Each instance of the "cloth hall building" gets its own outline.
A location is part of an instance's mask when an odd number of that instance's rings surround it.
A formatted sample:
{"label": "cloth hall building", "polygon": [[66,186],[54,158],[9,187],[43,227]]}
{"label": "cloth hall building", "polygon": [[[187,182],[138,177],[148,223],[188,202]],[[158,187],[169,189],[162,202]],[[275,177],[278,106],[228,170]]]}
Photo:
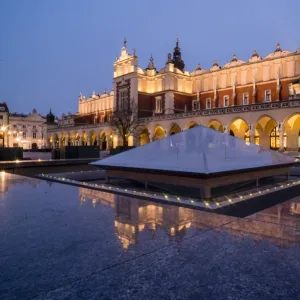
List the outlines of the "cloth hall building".
{"label": "cloth hall building", "polygon": [[90,97],[79,95],[79,110],[77,114],[62,115],[57,127],[48,130],[48,141],[53,148],[65,145],[99,145],[101,149],[107,149],[120,145],[121,140],[112,130],[109,125],[109,121],[114,108],[126,101],[135,102],[138,108],[138,117],[143,119],[144,128],[135,136],[130,136],[129,145],[139,146],[198,125],[202,125],[237,137],[264,147],[273,149],[297,151],[300,146],[300,48],[293,52],[282,50],[279,43],[267,57],[262,57],[254,50],[248,61],[239,60],[234,54],[229,62],[221,66],[215,60],[209,70],[203,70],[199,64],[193,72],[186,71],[178,39],[173,52],[168,54],[165,65],[160,69],[156,68],[152,56],[145,70],[139,66],[135,51],[130,55],[125,40],[119,56],[114,63],[113,86],[111,91],[100,94],[94,92]]}

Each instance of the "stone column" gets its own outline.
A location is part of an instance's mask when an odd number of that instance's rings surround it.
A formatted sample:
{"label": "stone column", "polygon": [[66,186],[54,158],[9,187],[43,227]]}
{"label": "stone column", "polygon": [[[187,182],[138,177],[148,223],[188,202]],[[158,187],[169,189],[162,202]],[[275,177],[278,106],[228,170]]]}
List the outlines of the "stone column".
{"label": "stone column", "polygon": [[112,139],[110,139],[110,135],[108,134],[105,136],[106,140],[106,150],[109,151],[112,147],[113,137],[112,135]]}
{"label": "stone column", "polygon": [[256,99],[257,91],[255,82],[253,83],[252,98],[252,104],[255,104],[256,103]]}
{"label": "stone column", "polygon": [[83,144],[83,140],[84,142],[83,136],[80,136],[79,139],[79,146],[82,146]]}
{"label": "stone column", "polygon": [[255,128],[253,124],[251,124],[249,129],[250,139],[250,143],[254,144],[255,142]]}
{"label": "stone column", "polygon": [[279,140],[280,146],[278,151],[280,152],[284,152],[284,126],[281,124],[279,124]]}

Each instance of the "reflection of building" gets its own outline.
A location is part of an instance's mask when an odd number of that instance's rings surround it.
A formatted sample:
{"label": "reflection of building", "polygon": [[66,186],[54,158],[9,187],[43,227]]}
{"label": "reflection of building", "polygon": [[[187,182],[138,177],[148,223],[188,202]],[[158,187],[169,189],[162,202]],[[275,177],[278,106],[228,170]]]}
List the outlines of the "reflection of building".
{"label": "reflection of building", "polygon": [[1,171],[0,174],[0,198],[3,199],[8,190],[14,188],[20,184],[20,188],[22,188],[21,186],[25,183],[32,186],[34,188],[36,188],[41,181],[37,179],[32,180],[32,178],[21,176],[16,176],[9,173],[4,172],[6,171]]}
{"label": "reflection of building", "polygon": [[[233,218],[223,215],[218,215],[202,211],[152,202],[124,196],[82,188],[80,188],[80,197],[81,201],[91,200],[94,205],[99,203],[103,205],[109,204],[115,211],[115,226],[116,234],[125,250],[130,246],[139,242],[139,234],[144,231],[152,232],[154,238],[156,230],[162,229],[166,231],[170,237],[184,237],[188,228],[192,227],[202,230],[213,228],[217,231],[224,230],[233,236],[238,237],[248,234],[255,240],[268,239],[280,244],[284,244],[292,242],[300,241],[300,237],[289,233],[295,228],[300,228],[300,217],[293,215],[296,207],[299,207],[300,200],[286,203],[272,208],[246,219]],[[288,226],[282,226],[281,223],[282,223]]]}
{"label": "reflection of building", "polygon": [[74,118],[74,122],[66,126],[55,128],[49,132],[49,138],[53,145],[76,144],[86,145],[97,144],[102,148],[107,148],[119,145],[121,141],[116,135],[111,137],[111,129],[108,124],[113,108],[122,108],[127,103],[133,101],[138,102],[139,112],[139,117],[143,119],[147,125],[136,137],[130,137],[129,144],[141,145],[190,128],[199,124],[227,133],[248,141],[276,149],[285,147],[290,150],[298,149],[300,145],[300,48],[294,52],[282,50],[279,43],[273,52],[262,58],[255,50],[247,61],[240,60],[234,54],[229,62],[222,66],[215,61],[209,69],[203,69],[199,64],[193,72],[186,71],[178,39],[174,49],[173,55],[169,54],[165,64],[162,68],[156,69],[152,56],[146,69],[142,69],[138,64],[138,58],[135,52],[130,54],[125,40],[121,50],[121,54],[114,63],[114,85],[112,91],[100,94],[94,93],[87,98],[80,94],[79,99],[79,113]]}

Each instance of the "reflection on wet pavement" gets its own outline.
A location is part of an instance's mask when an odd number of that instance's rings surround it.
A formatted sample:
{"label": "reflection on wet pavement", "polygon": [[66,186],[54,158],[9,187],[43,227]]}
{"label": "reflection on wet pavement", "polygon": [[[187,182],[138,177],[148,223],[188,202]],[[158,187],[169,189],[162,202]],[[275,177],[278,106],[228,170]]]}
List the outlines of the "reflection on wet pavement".
{"label": "reflection on wet pavement", "polygon": [[300,197],[285,202],[245,218],[238,218],[148,201],[120,195],[1,173],[0,190],[0,269],[0,299],[88,299],[220,299],[220,297],[236,299],[294,299],[299,291],[297,283],[300,275],[299,227],[300,219]]}

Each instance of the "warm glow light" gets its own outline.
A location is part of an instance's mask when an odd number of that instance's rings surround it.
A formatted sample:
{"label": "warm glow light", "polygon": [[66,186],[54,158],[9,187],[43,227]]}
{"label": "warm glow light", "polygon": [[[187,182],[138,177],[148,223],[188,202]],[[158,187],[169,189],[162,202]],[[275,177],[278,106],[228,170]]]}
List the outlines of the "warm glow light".
{"label": "warm glow light", "polygon": [[7,173],[5,171],[1,171],[1,174],[4,175]]}
{"label": "warm glow light", "polygon": [[18,137],[17,136],[16,141],[20,141],[20,138]]}
{"label": "warm glow light", "polygon": [[1,129],[1,131],[5,131],[6,129],[6,127],[2,126]]}
{"label": "warm glow light", "polygon": [[19,163],[19,160],[17,158],[15,162],[18,163]]}

